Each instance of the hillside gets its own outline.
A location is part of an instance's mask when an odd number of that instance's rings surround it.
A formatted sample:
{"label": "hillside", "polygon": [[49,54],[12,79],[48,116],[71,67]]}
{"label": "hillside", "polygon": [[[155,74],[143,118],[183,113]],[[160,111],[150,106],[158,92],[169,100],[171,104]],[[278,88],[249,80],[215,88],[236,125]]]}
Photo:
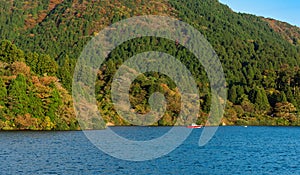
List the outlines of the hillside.
{"label": "hillside", "polygon": [[[74,130],[79,129],[78,123],[75,118],[71,96],[67,90],[59,83],[59,79],[54,76],[57,69],[57,64],[48,56],[29,53],[25,55],[23,51],[19,49],[9,41],[1,41],[0,62],[0,128],[6,130],[29,130]],[[26,64],[31,65],[31,67],[27,66]]]}
{"label": "hillside", "polygon": [[285,22],[283,22],[268,18],[263,18],[263,20],[264,20],[269,23],[269,24],[272,29],[280,34],[287,40],[291,43],[295,45],[300,45],[300,28],[296,26],[293,26]]}
{"label": "hillside", "polygon": [[11,40],[23,49],[26,50],[50,54],[53,58],[58,59],[67,54],[73,58],[77,57],[86,42],[92,38],[95,34],[106,26],[116,21],[136,15],[157,14],[167,14],[172,11],[171,7],[163,0],[149,1],[144,0],[134,1],[122,1],[115,0],[111,1],[107,0],[100,1],[90,0],[52,0],[50,1],[46,0],[42,1],[32,0],[22,0],[18,1],[1,1],[1,27],[1,37]]}
{"label": "hillside", "polygon": [[[300,59],[299,29],[288,24],[274,20],[266,19],[246,14],[235,13],[228,7],[221,4],[216,0],[151,0],[126,1],[68,0],[45,0],[41,1],[33,0],[21,0],[17,1],[0,1],[0,40],[3,40],[0,55],[0,59],[5,66],[1,66],[2,89],[10,90],[11,79],[26,79],[32,88],[27,88],[26,95],[40,96],[41,92],[32,90],[39,87],[32,82],[32,76],[41,79],[50,76],[60,81],[49,87],[49,94],[62,85],[64,90],[59,93],[61,99],[69,99],[66,103],[68,117],[72,122],[65,120],[67,124],[61,128],[72,129],[76,128],[70,98],[72,77],[76,61],[85,44],[102,29],[106,26],[115,22],[132,16],[149,14],[170,16],[188,23],[201,32],[212,45],[221,60],[227,81],[228,91],[228,103],[222,123],[230,125],[298,125],[297,112],[300,108],[300,71],[299,67]],[[200,97],[201,109],[199,113],[198,123],[204,123],[208,115],[211,98],[208,79],[202,66],[189,51],[173,42],[162,38],[142,37],[122,44],[114,50],[99,71],[96,83],[96,91],[99,109],[105,121],[117,125],[129,125],[115,112],[110,96],[110,88],[113,76],[121,64],[127,59],[138,53],[153,50],[166,52],[174,56],[186,65],[193,75],[200,91]],[[132,84],[130,99],[134,110],[142,114],[150,110],[147,100],[153,92],[160,91],[166,95],[169,103],[168,110],[164,117],[152,125],[170,125],[174,123],[178,115],[178,100],[180,96],[172,80],[158,73],[150,73],[139,77]],[[45,107],[43,114],[36,114],[27,109],[35,105],[39,106],[41,103],[36,99],[25,109],[18,106],[10,107],[9,96],[2,96],[0,112],[2,123],[12,123],[7,126],[12,128],[18,115],[25,120],[29,114],[30,118],[39,119],[41,124],[48,116],[52,123],[57,123],[58,118],[64,119],[63,115],[57,112],[54,118],[49,116]],[[9,72],[11,65],[23,63],[25,68],[30,70],[30,75],[23,72]],[[15,49],[11,50],[6,47],[7,40],[11,41]],[[33,125],[19,128],[26,129],[33,129]],[[12,113],[14,109],[19,109],[20,113]],[[10,80],[6,79],[6,75],[13,76]],[[57,111],[65,111],[66,109],[60,109],[56,106]],[[0,123],[0,128],[8,128]],[[39,130],[44,127],[34,127]]]}

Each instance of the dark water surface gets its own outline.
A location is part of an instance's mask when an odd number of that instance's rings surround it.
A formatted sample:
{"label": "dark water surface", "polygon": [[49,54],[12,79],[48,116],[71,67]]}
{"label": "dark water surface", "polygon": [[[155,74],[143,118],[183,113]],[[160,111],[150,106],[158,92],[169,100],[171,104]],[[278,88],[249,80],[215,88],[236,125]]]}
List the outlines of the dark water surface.
{"label": "dark water surface", "polygon": [[[185,142],[179,147],[169,154],[160,158],[153,160],[141,162],[133,162],[116,159],[107,155],[91,144],[89,140],[85,137],[84,133],[79,131],[75,132],[0,132],[0,174],[111,174],[300,174],[300,128],[296,127],[220,127],[212,140],[205,147],[199,147],[198,142],[202,129],[195,129]],[[113,127],[114,131],[125,137],[137,140],[145,140],[152,139],[163,134],[171,128],[156,127],[152,128],[144,127]]]}

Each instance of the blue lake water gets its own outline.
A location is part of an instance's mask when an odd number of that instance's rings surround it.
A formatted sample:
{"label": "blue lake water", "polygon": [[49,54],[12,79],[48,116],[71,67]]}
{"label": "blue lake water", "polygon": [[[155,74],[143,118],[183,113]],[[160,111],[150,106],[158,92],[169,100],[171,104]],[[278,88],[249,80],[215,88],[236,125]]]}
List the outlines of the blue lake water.
{"label": "blue lake water", "polygon": [[[140,162],[136,162],[121,160],[112,157],[102,152],[89,141],[81,131],[65,132],[0,132],[0,174],[111,174],[300,174],[300,128],[295,127],[220,127],[211,141],[203,147],[198,146],[199,137],[203,129],[194,129],[192,133],[182,145],[169,154],[154,160]],[[124,137],[137,140],[148,140],[162,135],[171,128],[164,127],[113,127],[113,130]]]}

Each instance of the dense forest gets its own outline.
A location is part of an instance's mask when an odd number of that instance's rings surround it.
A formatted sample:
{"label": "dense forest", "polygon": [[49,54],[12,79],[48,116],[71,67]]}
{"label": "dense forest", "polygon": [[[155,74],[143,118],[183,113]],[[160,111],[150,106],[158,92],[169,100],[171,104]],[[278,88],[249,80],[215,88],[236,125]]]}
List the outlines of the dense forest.
{"label": "dense forest", "polygon": [[[163,15],[179,19],[189,24],[202,33],[215,50],[222,64],[226,78],[228,94],[227,104],[224,116],[220,124],[233,125],[300,125],[298,121],[300,105],[300,28],[271,19],[267,19],[248,14],[236,13],[216,0],[156,0],[152,1],[140,0],[118,1],[72,0],[19,0],[17,1],[0,1],[0,38],[1,42],[0,55],[0,129],[7,130],[15,129],[48,130],[75,130],[80,128],[74,113],[72,98],[72,81],[76,61],[87,42],[102,29],[110,24],[132,16],[149,15]],[[136,54],[151,51],[159,51],[167,53],[184,63],[193,75],[198,86],[201,107],[197,122],[199,124],[205,124],[210,110],[211,97],[210,86],[205,70],[192,53],[178,43],[163,38],[147,37],[141,37],[123,43],[111,52],[105,62],[98,71],[95,87],[97,96],[98,108],[106,123],[117,125],[131,125],[116,113],[111,98],[111,86],[114,74],[125,61]],[[171,125],[175,123],[180,112],[180,94],[173,81],[168,77],[158,72],[150,72],[139,76],[131,85],[130,92],[130,100],[133,110],[141,114],[149,112],[148,98],[155,92],[160,92],[164,94],[167,100],[167,110],[162,118],[152,125]],[[100,128],[103,126],[91,126],[91,128]],[[192,122],[187,120],[181,124]]]}

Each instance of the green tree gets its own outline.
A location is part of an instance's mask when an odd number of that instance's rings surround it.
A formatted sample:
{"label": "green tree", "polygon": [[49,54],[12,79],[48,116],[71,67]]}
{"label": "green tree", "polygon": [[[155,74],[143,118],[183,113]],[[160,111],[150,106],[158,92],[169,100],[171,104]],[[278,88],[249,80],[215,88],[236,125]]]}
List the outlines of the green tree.
{"label": "green tree", "polygon": [[236,90],[237,92],[237,90],[236,86],[232,86],[229,90],[228,95],[228,99],[235,104],[236,104],[238,100],[237,101],[238,96]]}
{"label": "green tree", "polygon": [[30,90],[28,95],[29,99],[29,108],[28,113],[30,113],[32,117],[37,118],[41,118],[45,115],[44,112],[45,112],[43,108],[43,106],[42,99],[38,98],[36,92],[35,94],[34,90]]}
{"label": "green tree", "polygon": [[266,94],[265,90],[260,88],[257,88],[253,89],[250,97],[252,102],[252,104],[253,102],[258,110],[267,111],[270,109],[270,105]]}
{"label": "green tree", "polygon": [[39,55],[39,60],[37,64],[37,70],[36,70],[39,75],[43,75],[46,74],[51,76],[55,76],[58,70],[58,66],[56,62],[48,55],[42,54],[43,55]]}
{"label": "green tree", "polygon": [[295,106],[297,106],[297,103],[292,92],[291,88],[288,88],[287,93],[286,92],[287,101],[291,103]]}
{"label": "green tree", "polygon": [[17,79],[12,80],[12,82],[9,87],[8,95],[9,103],[9,107],[14,114],[17,115],[17,114],[22,115],[26,114],[28,111],[29,98],[28,97],[26,93],[27,90],[26,77],[23,76],[25,75],[20,74],[15,78]]}
{"label": "green tree", "polygon": [[50,116],[48,117],[50,118],[53,123],[59,116],[57,116],[57,112],[59,109],[60,105],[62,105],[62,100],[60,96],[59,92],[55,87],[52,91],[49,104],[48,105],[48,110],[46,114],[46,116]]}
{"label": "green tree", "polygon": [[0,78],[0,123],[2,118],[3,120],[4,118],[4,110],[6,109],[5,102],[6,104],[7,94],[7,90],[3,81],[1,77]]}
{"label": "green tree", "polygon": [[7,40],[3,40],[0,44],[1,44],[0,53],[0,61],[6,62],[8,63],[12,63],[16,61],[24,61],[24,52],[16,47],[16,46],[9,41]]}
{"label": "green tree", "polygon": [[276,101],[279,102],[287,102],[287,98],[285,93],[286,92],[282,91],[277,95],[277,97]]}
{"label": "green tree", "polygon": [[33,72],[38,73],[39,73],[38,63],[39,61],[39,54],[30,52],[25,55],[25,60],[26,64],[30,67]]}
{"label": "green tree", "polygon": [[72,83],[73,75],[75,64],[73,60],[71,60],[67,55],[61,62],[60,66],[58,70],[58,77],[62,83],[65,88],[70,92],[71,92],[72,88]]}
{"label": "green tree", "polygon": [[7,94],[7,90],[3,81],[1,77],[0,78],[0,106],[3,106],[5,103],[6,98]]}

